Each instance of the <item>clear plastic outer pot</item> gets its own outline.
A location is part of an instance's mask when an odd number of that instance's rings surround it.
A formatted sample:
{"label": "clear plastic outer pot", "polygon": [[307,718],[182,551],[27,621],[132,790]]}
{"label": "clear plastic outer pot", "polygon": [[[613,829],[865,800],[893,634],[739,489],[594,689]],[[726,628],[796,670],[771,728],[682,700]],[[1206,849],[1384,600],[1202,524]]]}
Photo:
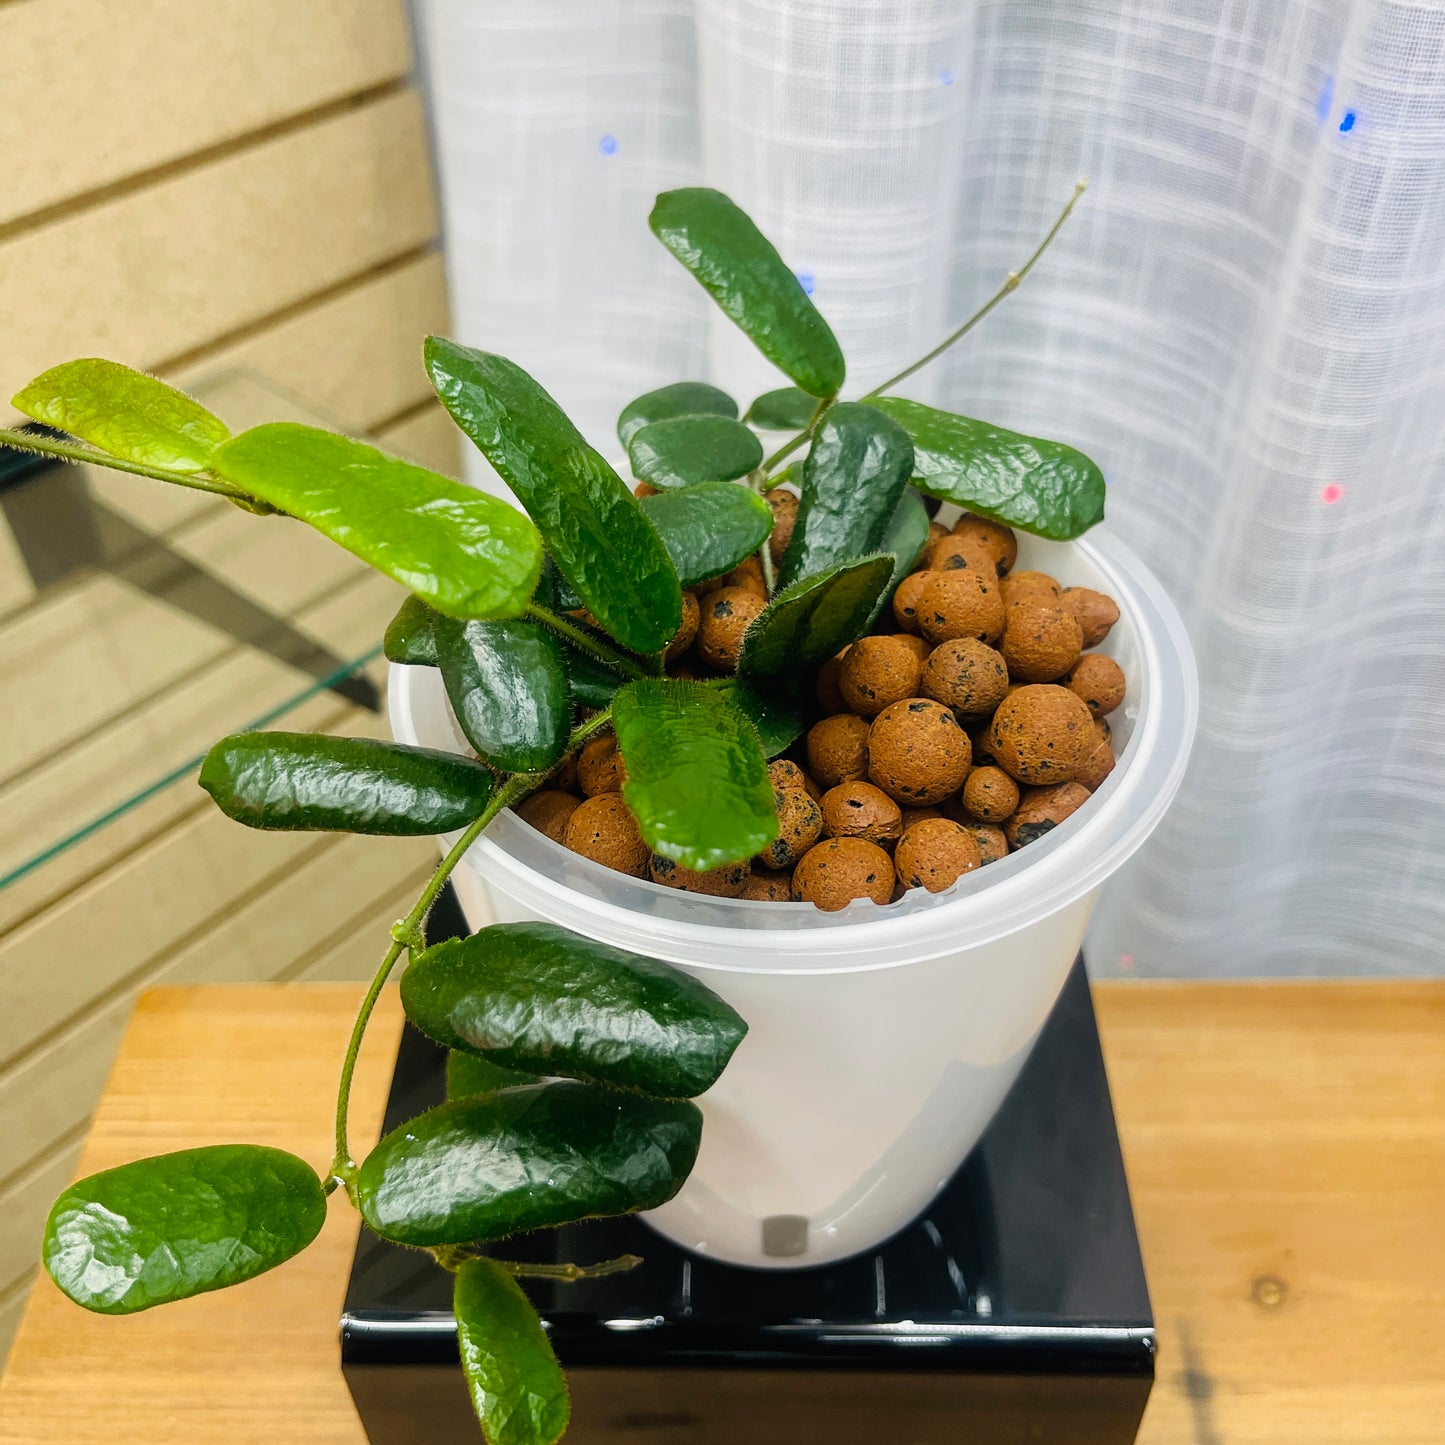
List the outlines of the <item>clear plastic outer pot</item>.
{"label": "clear plastic outer pot", "polygon": [[[453,878],[469,922],[548,920],[612,945],[670,961],[702,979],[740,1012],[750,1029],[720,1082],[700,1100],[706,1121],[698,1165],[679,1196],[647,1218],[665,1236],[699,1254],[756,1268],[806,1267],[842,1259],[876,1246],[921,1213],[977,1142],[1020,1071],[1077,953],[1097,889],[1142,845],[1167,810],[1183,775],[1197,723],[1197,678],[1190,644],[1175,608],[1146,568],[1120,542],[1099,531],[1070,544],[1021,536],[1018,567],[1046,571],[1065,585],[1092,586],[1117,600],[1122,615],[1100,650],[1117,658],[1129,680],[1126,701],[1111,718],[1118,765],[1084,808],[1038,841],[933,896],[917,890],[886,908],[865,901],[827,915],[806,904],[767,904],[690,895],[615,873],[565,850],[508,812],[468,852]],[[392,732],[402,742],[455,749],[461,746],[438,676],[433,669],[393,667],[390,682]]]}

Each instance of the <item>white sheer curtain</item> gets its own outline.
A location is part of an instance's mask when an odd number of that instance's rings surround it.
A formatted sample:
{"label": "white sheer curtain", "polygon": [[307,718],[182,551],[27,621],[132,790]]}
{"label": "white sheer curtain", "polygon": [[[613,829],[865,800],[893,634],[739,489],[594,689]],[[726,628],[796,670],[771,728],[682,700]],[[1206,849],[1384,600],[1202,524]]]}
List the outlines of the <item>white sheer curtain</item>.
{"label": "white sheer curtain", "polygon": [[1440,972],[1445,923],[1445,4],[1403,0],[465,0],[417,0],[433,103],[457,334],[526,364],[604,444],[618,408],[636,392],[678,377],[708,377],[745,399],[778,381],[647,233],[644,217],[657,190],[701,181],[731,192],[811,282],[847,353],[856,390],[922,352],[1027,254],[1081,174],[1091,188],[1063,237],[1023,288],[955,353],[915,380],[912,394],[1085,447],[1110,478],[1108,525],[1145,556],[1182,607],[1199,653],[1205,706],[1193,768],[1169,820],[1100,904],[1089,948],[1094,971],[1161,975]]}

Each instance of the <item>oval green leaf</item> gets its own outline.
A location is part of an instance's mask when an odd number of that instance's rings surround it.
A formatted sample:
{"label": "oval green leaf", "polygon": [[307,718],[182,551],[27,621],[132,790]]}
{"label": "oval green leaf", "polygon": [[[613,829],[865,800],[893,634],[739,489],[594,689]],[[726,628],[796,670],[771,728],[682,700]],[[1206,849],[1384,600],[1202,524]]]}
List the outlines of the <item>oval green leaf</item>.
{"label": "oval green leaf", "polygon": [[782,563],[780,578],[784,585],[816,575],[839,562],[877,551],[913,469],[913,446],[905,429],[865,403],[841,403],[828,410],[818,428],[803,466],[801,491],[794,531]]}
{"label": "oval green leaf", "polygon": [[346,437],[295,423],[271,423],[243,433],[217,450],[213,470],[219,476],[278,509],[304,521],[444,613],[464,619],[518,617],[528,605],[539,576],[543,551],[536,528],[516,509],[494,497]]}
{"label": "oval green leaf", "polygon": [[689,1101],[656,1099],[588,1084],[565,1081],[509,1089],[480,1098],[456,1100],[429,1111],[385,1136],[360,1167],[357,1183],[357,1204],[367,1224],[383,1238],[420,1247],[485,1241],[527,1230],[657,1207],[676,1194],[693,1166],[701,1134],[701,1112]]}
{"label": "oval green leaf", "polygon": [[398,664],[428,666],[436,666],[436,655],[432,620],[438,615],[416,596],[408,596],[385,630],[383,642],[383,654],[388,661]]}
{"label": "oval green leaf", "polygon": [[958,504],[989,519],[1054,540],[1070,540],[1104,518],[1105,484],[1102,472],[1086,455],[1063,443],[1034,438],[898,397],[880,397],[870,403],[900,423],[912,438],[915,450],[916,486],[929,495]]}
{"label": "oval green leaf", "polygon": [[141,464],[189,474],[210,470],[215,450],[231,437],[226,424],[186,394],[143,373],[108,360],[91,358],[68,362],[42,373],[14,397],[11,404],[29,417],[66,432],[114,456]]}
{"label": "oval green leaf", "polygon": [[765,393],[754,400],[744,419],[747,423],[765,430],[800,431],[809,424],[818,405],[818,399],[798,387],[784,387]]}
{"label": "oval green leaf", "polygon": [[429,836],[465,827],[483,812],[493,786],[492,774],[478,762],[457,755],[371,739],[282,732],[247,732],[223,738],[210,749],[200,768],[199,782],[226,815],[253,828],[290,831],[332,831],[395,836]]}
{"label": "oval green leaf", "polygon": [[400,995],[409,1020],[431,1038],[451,1048],[474,1051],[505,1067],[579,1079],[666,1098],[694,1097],[713,1085],[747,1030],[737,1013],[702,983],[668,964],[601,944],[549,923],[530,922],[487,927],[469,938],[449,940],[419,953],[403,975]]}
{"label": "oval green leaf", "polygon": [[719,416],[683,416],[649,424],[636,430],[627,448],[634,475],[653,486],[665,490],[685,488],[710,480],[732,480],[746,475],[760,465],[763,459],[762,444],[754,432],[740,422]]}
{"label": "oval green leaf", "polygon": [[769,360],[806,391],[819,398],[835,396],[845,380],[845,361],[834,335],[797,278],[747,215],[722,192],[707,188],[685,188],[659,194],[648,221],[653,232]]}
{"label": "oval green leaf", "polygon": [[890,601],[897,587],[914,566],[928,541],[931,520],[923,500],[914,488],[909,487],[904,491],[879,545],[881,551],[892,555],[896,561],[887,586],[875,605],[868,624],[870,628]]}
{"label": "oval green leaf", "polygon": [[648,424],[674,417],[692,415],[713,415],[736,419],[738,415],[738,406],[731,396],[716,387],[701,382],[678,382],[641,395],[622,410],[617,423],[617,432],[623,447],[628,446],[634,433]]}
{"label": "oval green leaf", "polygon": [[622,795],[645,841],[656,852],[694,870],[704,871],[754,856],[778,835],[772,787],[756,730],[719,689],[692,681],[643,679],[621,688],[613,702],[614,728],[627,773]]}
{"label": "oval green leaf", "polygon": [[894,567],[893,556],[876,555],[839,564],[816,576],[804,579],[776,594],[765,610],[755,619],[744,636],[738,671],[745,675],[784,675],[819,665],[863,634],[879,598],[884,594]]}
{"label": "oval green leaf", "polygon": [[320,1179],[307,1163],[279,1149],[252,1145],[221,1145],[150,1157],[84,1178],[61,1194],[50,1212],[43,1244],[43,1264],[54,1281],[75,1303],[103,1314],[127,1314],[242,1282],[283,1263],[313,1242],[326,1216],[326,1202]]}
{"label": "oval green leaf", "polygon": [[645,656],[663,650],[681,624],[680,586],[665,549],[626,484],[585,440],[550,396],[527,373],[505,358],[458,345],[442,337],[428,337],[424,351],[432,386],[458,424],[511,487],[537,525],[558,568],[603,629],[625,647]]}
{"label": "oval green leaf", "polygon": [[572,701],[562,646],[556,636],[540,624],[518,620],[464,623],[438,615],[433,624],[437,659],[447,693],[462,733],[487,763],[504,772],[544,772],[562,756],[571,721]]}
{"label": "oval green leaf", "polygon": [[502,1067],[479,1055],[454,1049],[448,1051],[446,1062],[446,1098],[450,1100],[477,1096],[520,1085],[541,1082],[536,1075]]}
{"label": "oval green leaf", "polygon": [[771,532],[775,518],[766,502],[750,489],[732,482],[707,482],[684,490],[642,499],[642,507],[669,552],[682,585],[687,588],[730,571],[760,547]]}
{"label": "oval green leaf", "polygon": [[807,717],[795,678],[740,678],[735,686],[726,693],[727,698],[757,730],[764,755],[771,759],[788,747],[805,730]]}
{"label": "oval green leaf", "polygon": [[555,1445],[565,1432],[570,1418],[570,1401],[564,1376],[536,1311],[515,1280],[491,1259],[475,1258],[464,1261],[457,1274],[453,1301],[458,1333],[459,1354],[472,1403],[488,1445]]}
{"label": "oval green leaf", "polygon": [[565,668],[572,698],[580,707],[595,710],[607,707],[617,691],[627,679],[601,661],[563,641],[562,648]]}

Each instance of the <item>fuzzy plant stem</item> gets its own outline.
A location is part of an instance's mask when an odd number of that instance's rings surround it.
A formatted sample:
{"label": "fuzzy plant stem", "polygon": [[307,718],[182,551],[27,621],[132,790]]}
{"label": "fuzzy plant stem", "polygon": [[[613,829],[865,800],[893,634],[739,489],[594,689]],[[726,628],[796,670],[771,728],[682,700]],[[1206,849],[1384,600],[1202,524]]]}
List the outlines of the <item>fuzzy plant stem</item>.
{"label": "fuzzy plant stem", "polygon": [[20,451],[81,464],[89,464],[164,481],[176,485],[215,494],[233,500],[256,501],[243,492],[226,484],[204,476],[131,461],[89,448],[65,443],[34,433],[10,429],[0,429],[0,444]]}

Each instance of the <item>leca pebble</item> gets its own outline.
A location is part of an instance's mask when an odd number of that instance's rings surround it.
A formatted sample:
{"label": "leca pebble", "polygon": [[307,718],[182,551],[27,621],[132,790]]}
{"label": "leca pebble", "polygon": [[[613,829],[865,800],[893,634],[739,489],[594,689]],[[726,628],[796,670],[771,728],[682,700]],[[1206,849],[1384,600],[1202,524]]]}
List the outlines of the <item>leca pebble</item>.
{"label": "leca pebble", "polygon": [[883,846],[899,838],[902,832],[902,816],[898,804],[878,787],[868,782],[855,781],[840,784],[824,794],[821,807],[823,825],[828,834],[835,837],[860,837]]}
{"label": "leca pebble", "polygon": [[982,866],[978,844],[966,827],[944,818],[921,821],[906,832],[897,844],[894,859],[897,878],[905,888],[923,888],[934,893],[944,891],[965,874]]}
{"label": "leca pebble", "polygon": [[894,703],[875,718],[867,739],[868,778],[901,805],[926,805],[938,803],[961,787],[971,762],[971,744],[951,711],[932,699],[914,698]]}
{"label": "leca pebble", "polygon": [[894,862],[880,846],[859,838],[832,838],[816,844],[800,861],[793,875],[794,899],[812,903],[822,911],[837,911],[855,900],[867,898],[881,905],[892,901],[894,877]]}

